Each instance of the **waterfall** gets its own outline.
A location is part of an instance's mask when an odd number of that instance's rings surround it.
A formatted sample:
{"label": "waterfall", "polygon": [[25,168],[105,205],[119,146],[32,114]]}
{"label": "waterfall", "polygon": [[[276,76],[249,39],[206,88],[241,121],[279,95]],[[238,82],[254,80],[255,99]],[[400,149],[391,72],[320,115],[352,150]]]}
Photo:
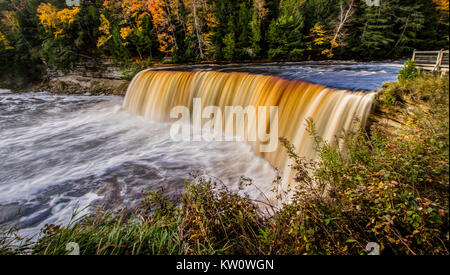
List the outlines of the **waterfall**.
{"label": "waterfall", "polygon": [[[133,78],[129,86],[124,100],[123,107],[133,114],[141,115],[148,119],[163,122],[171,122],[170,115],[171,109],[176,106],[185,106],[192,112],[194,99],[200,98],[202,106],[217,106],[223,110],[226,106],[268,106],[278,106],[278,136],[288,139],[296,148],[299,155],[312,160],[317,156],[314,147],[314,141],[306,129],[306,119],[311,118],[315,125],[317,133],[324,141],[335,142],[335,137],[344,132],[350,131],[355,124],[356,118],[363,126],[366,121],[372,105],[374,93],[353,92],[342,90],[331,89],[321,85],[294,80],[287,80],[273,76],[244,73],[156,71],[147,70],[141,72]],[[260,152],[257,147],[261,142],[257,141],[249,143],[257,154],[264,158],[282,173],[283,182],[289,186],[292,177],[289,160],[285,150],[279,143],[276,150],[272,152]],[[245,119],[246,125],[255,128],[257,124],[255,120]],[[270,124],[270,116],[265,124]]]}

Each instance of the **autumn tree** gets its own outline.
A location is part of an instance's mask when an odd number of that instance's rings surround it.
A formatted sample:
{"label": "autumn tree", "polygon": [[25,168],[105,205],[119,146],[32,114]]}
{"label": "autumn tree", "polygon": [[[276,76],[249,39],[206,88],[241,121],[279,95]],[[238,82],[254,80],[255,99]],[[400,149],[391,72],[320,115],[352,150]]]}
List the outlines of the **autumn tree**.
{"label": "autumn tree", "polygon": [[176,29],[176,19],[180,17],[179,12],[179,5],[178,0],[147,0],[147,6],[152,16],[152,20],[156,30],[158,40],[160,45],[159,50],[163,53],[167,55],[172,55],[178,48],[177,38],[175,33]]}
{"label": "autumn tree", "polygon": [[77,14],[80,12],[80,7],[66,8],[59,10],[50,3],[41,3],[37,9],[37,14],[41,24],[47,32],[52,32],[55,38],[57,38],[65,35],[64,31],[68,27],[73,24],[76,19]]}
{"label": "autumn tree", "polygon": [[212,36],[214,35],[214,29],[217,24],[217,20],[213,13],[213,5],[206,0],[184,0],[184,4],[187,10],[186,19],[186,35],[195,37],[195,50],[199,59],[202,60],[207,58],[207,56],[211,56],[213,52]]}
{"label": "autumn tree", "polygon": [[356,6],[355,0],[340,0],[339,3],[339,11],[336,19],[334,25],[335,25],[330,43],[330,51],[327,55],[333,55],[332,50],[347,43],[345,40],[347,33],[347,29],[350,21],[351,21],[355,11],[355,4]]}
{"label": "autumn tree", "polygon": [[[334,58],[334,53],[333,51],[335,48],[340,46],[334,39],[336,33],[331,30],[326,29],[322,24],[318,23],[309,30],[309,35],[305,37],[307,37],[309,41],[305,44],[309,45],[307,47],[308,54],[311,56],[318,56],[321,58]],[[340,43],[344,44],[343,42]]]}
{"label": "autumn tree", "polygon": [[434,4],[436,5],[436,9],[440,12],[440,23],[444,25],[446,30],[444,35],[448,41],[449,39],[448,31],[449,25],[449,0],[433,0]]}
{"label": "autumn tree", "polygon": [[448,15],[449,11],[449,0],[434,0],[432,1],[436,4],[436,8],[444,13]]}
{"label": "autumn tree", "polygon": [[85,43],[80,37],[82,29],[78,23],[81,14],[81,7],[75,7],[70,8],[55,1],[48,1],[46,2],[41,2],[36,9],[36,13],[40,24],[39,32],[43,41],[42,48],[40,52],[41,58],[48,67],[55,67],[63,71],[68,71],[81,56],[89,57],[84,48]]}
{"label": "autumn tree", "polygon": [[146,56],[152,57],[157,48],[156,33],[152,21],[152,16],[148,8],[148,1],[144,0],[126,0],[122,1],[112,0],[105,0],[103,3],[104,10],[100,17],[101,23],[99,27],[101,34],[98,39],[97,46],[102,48],[107,51],[109,50],[112,54],[118,58],[137,54],[141,60]]}
{"label": "autumn tree", "polygon": [[37,17],[36,10],[41,1],[35,0],[21,1],[23,0],[10,0],[8,1],[0,1],[0,85],[4,88],[21,88],[42,79],[44,69],[40,53],[40,49],[42,42],[40,33],[37,29],[41,27]]}

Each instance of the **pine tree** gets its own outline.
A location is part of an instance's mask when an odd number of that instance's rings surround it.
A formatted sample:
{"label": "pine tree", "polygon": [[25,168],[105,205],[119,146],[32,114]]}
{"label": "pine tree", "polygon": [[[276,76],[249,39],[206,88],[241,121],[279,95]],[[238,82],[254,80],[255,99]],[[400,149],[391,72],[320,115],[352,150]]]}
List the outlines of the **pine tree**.
{"label": "pine tree", "polygon": [[224,47],[223,50],[223,57],[227,60],[232,60],[235,56],[235,50],[236,46],[235,39],[235,27],[234,22],[231,18],[228,22],[228,32],[225,36],[223,40]]}
{"label": "pine tree", "polygon": [[410,55],[413,51],[417,41],[419,32],[423,29],[425,20],[423,12],[423,5],[415,0],[411,1],[407,1],[391,0],[392,7],[394,7],[393,12],[394,13],[393,22],[397,31],[394,44],[386,56],[386,57]]}
{"label": "pine tree", "polygon": [[258,16],[257,12],[253,12],[252,15],[252,19],[250,23],[251,32],[251,36],[250,43],[251,41],[251,46],[249,49],[249,56],[252,58],[258,57],[261,50],[260,41],[261,43],[261,21],[259,17]]}
{"label": "pine tree", "polygon": [[293,58],[297,58],[302,56],[304,50],[302,29],[304,25],[304,19],[301,10],[301,5],[299,1],[293,0],[286,0],[281,3],[280,10],[280,14],[278,18],[271,21],[269,28],[267,41],[268,39],[269,49],[268,54],[269,58],[284,58],[288,57]]}
{"label": "pine tree", "polygon": [[239,10],[237,15],[236,34],[238,34],[236,46],[237,57],[240,59],[247,59],[252,56],[250,51],[251,46],[251,41],[252,31],[250,26],[252,18],[251,11],[246,0],[239,5]]}
{"label": "pine tree", "polygon": [[391,5],[390,1],[381,1],[380,6],[369,6],[364,3],[362,5],[363,12],[359,18],[362,22],[358,43],[354,44],[352,50],[359,55],[371,58],[375,58],[386,57],[391,49],[392,44],[395,40],[395,36],[394,33],[398,30],[395,30],[391,11],[393,7]]}
{"label": "pine tree", "polygon": [[[232,40],[235,45],[235,22],[239,8],[238,1],[220,0],[211,0],[213,7],[213,16],[215,17],[217,24],[214,28],[214,32],[211,38],[213,53],[212,58],[218,60],[223,59],[233,59],[230,56],[230,44]],[[228,41],[227,58],[225,58],[225,54],[224,51],[226,46],[224,41]],[[233,51],[232,57],[234,54],[234,45],[232,53]],[[224,38],[228,35],[227,39]]]}

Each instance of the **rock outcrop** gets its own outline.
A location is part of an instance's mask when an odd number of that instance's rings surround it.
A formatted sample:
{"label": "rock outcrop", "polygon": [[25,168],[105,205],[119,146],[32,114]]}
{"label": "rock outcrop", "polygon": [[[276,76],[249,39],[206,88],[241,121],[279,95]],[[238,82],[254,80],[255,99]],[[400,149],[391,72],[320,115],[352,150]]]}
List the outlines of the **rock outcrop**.
{"label": "rock outcrop", "polygon": [[54,93],[63,94],[85,94],[87,93],[95,95],[104,94],[125,95],[128,84],[128,81],[123,79],[123,75],[118,66],[114,63],[112,59],[102,58],[104,59],[87,59],[76,63],[73,69],[66,73],[53,69],[48,69],[47,72],[48,80],[39,89]]}

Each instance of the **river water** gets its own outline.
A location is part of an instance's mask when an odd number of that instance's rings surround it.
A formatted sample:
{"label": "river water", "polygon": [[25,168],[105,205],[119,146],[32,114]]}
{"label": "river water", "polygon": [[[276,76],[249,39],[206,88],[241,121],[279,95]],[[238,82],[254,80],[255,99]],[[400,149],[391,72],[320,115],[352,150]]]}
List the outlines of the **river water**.
{"label": "river water", "polygon": [[[73,212],[77,210],[82,214],[96,207],[112,208],[116,206],[133,207],[142,197],[142,191],[161,189],[169,198],[178,199],[184,189],[184,181],[192,178],[190,174],[201,175],[205,174],[218,178],[233,189],[238,190],[238,183],[241,177],[253,178],[254,186],[240,191],[260,200],[271,188],[276,172],[265,160],[256,156],[247,144],[236,142],[173,142],[170,137],[168,124],[152,122],[131,114],[121,108],[123,98],[115,96],[61,95],[39,92],[17,94],[4,90],[0,90],[0,226],[17,225],[25,235],[36,235],[44,224],[64,224],[69,221]],[[224,66],[212,65],[178,67],[177,70],[239,71],[275,75],[290,79],[299,79],[342,89],[357,90],[377,90],[384,81],[394,81],[402,63],[357,63],[351,62],[329,63],[308,63],[237,64]]]}

